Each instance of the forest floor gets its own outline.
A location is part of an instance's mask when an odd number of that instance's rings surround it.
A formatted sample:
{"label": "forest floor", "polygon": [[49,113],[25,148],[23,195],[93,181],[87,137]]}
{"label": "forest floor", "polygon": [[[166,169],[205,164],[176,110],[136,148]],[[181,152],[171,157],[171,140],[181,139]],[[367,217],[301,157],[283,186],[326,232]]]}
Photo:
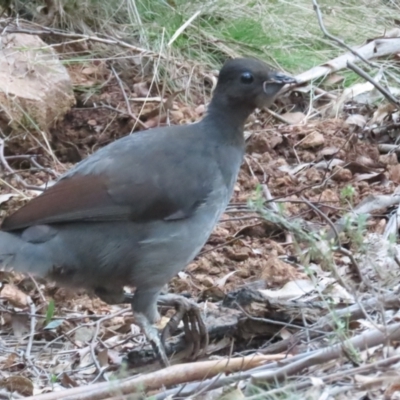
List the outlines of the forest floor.
{"label": "forest floor", "polygon": [[[258,110],[249,119],[245,128],[247,150],[231,202],[202,251],[189,266],[170,282],[169,291],[187,295],[199,304],[210,335],[210,343],[200,361],[184,360],[182,331],[171,340],[170,355],[173,366],[162,370],[134,322],[128,306],[110,306],[82,291],[71,291],[34,277],[0,271],[0,399],[35,395],[34,399],[131,399],[137,391],[143,398],[192,397],[210,399],[262,398],[267,399],[400,399],[399,370],[400,312],[400,252],[398,233],[400,173],[398,135],[400,130],[399,103],[380,93],[373,84],[362,81],[342,90],[327,89],[341,78],[337,71],[328,71],[331,83],[314,85],[313,75],[298,88],[283,94],[277,101],[272,111]],[[8,139],[0,157],[15,172],[3,174],[0,189],[1,219],[39,193],[29,187],[43,186],[98,149],[117,139],[144,129],[171,124],[191,123],[202,118],[210,97],[209,81],[214,71],[204,68],[197,78],[207,89],[190,92],[190,101],[184,95],[160,90],[162,82],[152,86],[152,76],[140,73],[134,68],[127,73],[116,72],[108,61],[91,60],[66,65],[74,86],[77,103],[64,118],[49,130],[47,138],[53,152],[51,156],[28,135]],[[388,55],[392,69],[399,68],[399,52]],[[162,327],[168,320],[173,310],[163,310]],[[398,80],[389,89],[398,89]]]}

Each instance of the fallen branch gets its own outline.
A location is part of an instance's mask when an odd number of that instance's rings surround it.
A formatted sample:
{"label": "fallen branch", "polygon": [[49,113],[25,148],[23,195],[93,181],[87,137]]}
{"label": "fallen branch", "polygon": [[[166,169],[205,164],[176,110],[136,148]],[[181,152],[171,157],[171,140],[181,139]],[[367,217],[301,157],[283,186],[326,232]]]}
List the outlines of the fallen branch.
{"label": "fallen branch", "polygon": [[288,356],[281,354],[279,355],[255,355],[244,357],[225,359],[214,361],[207,361],[176,365],[151,373],[122,380],[101,383],[69,389],[61,392],[54,392],[36,396],[26,397],[26,400],[99,400],[109,397],[143,391],[157,390],[161,388],[193,381],[206,379],[224,373],[230,373],[247,370],[271,361],[281,360]]}
{"label": "fallen branch", "polygon": [[371,330],[336,345],[313,352],[309,357],[289,364],[274,371],[261,372],[253,375],[251,379],[251,384],[255,385],[268,383],[267,382],[279,380],[300,372],[304,369],[309,367],[327,362],[340,357],[346,357],[346,353],[350,348],[350,351],[362,351],[380,345],[387,343],[393,340],[400,340],[400,322],[384,328]]}
{"label": "fallen branch", "polygon": [[347,348],[361,350],[379,345],[385,343],[390,335],[390,340],[399,340],[400,336],[400,322],[387,328],[386,333],[379,330],[371,330],[342,343],[326,348],[299,355],[245,372],[233,374],[228,377],[200,382],[191,383],[184,386],[168,390],[154,396],[156,400],[163,400],[178,394],[180,398],[186,398],[203,390],[211,390],[251,378],[255,384],[258,380],[265,384],[268,381],[274,381],[279,377],[283,379],[287,378],[289,372],[295,373],[295,372],[312,365],[330,360],[342,355]]}
{"label": "fallen branch", "polygon": [[376,81],[363,70],[350,61],[347,61],[347,67],[357,74],[370,83],[380,92],[385,96],[387,100],[391,103],[398,109],[400,105],[400,101],[394,97],[391,93],[380,84]]}
{"label": "fallen branch", "polygon": [[[336,382],[344,378],[354,377],[357,374],[365,374],[365,373],[388,368],[393,364],[397,363],[400,359],[400,354],[386,359],[383,359],[373,363],[354,368],[350,370],[340,371],[336,373],[330,375],[320,376],[319,378],[326,384],[333,382]],[[304,382],[290,384],[281,386],[275,389],[269,390],[268,394],[271,398],[284,392],[289,393],[295,393],[296,391],[303,390],[314,385],[315,384],[312,379],[310,379]]]}
{"label": "fallen branch", "polygon": [[296,333],[289,338],[273,344],[267,347],[262,351],[265,353],[277,353],[284,352],[295,344],[307,339],[308,338],[314,338],[318,336],[318,331],[331,332],[337,327],[337,321],[345,317],[348,322],[357,320],[365,317],[366,312],[372,312],[376,310],[387,309],[398,309],[400,306],[400,300],[398,294],[390,294],[382,297],[379,296],[372,298],[364,302],[361,302],[342,309],[334,311],[323,317],[315,324],[309,327],[309,332],[304,331]]}

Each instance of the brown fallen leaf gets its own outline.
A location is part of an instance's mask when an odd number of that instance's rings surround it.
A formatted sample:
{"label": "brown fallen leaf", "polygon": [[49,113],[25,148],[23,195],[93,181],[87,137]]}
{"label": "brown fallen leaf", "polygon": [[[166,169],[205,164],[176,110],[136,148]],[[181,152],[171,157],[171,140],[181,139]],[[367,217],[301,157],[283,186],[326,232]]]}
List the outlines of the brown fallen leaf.
{"label": "brown fallen leaf", "polygon": [[29,315],[12,314],[11,319],[11,324],[13,331],[14,335],[18,338],[20,338],[30,332],[30,320]]}
{"label": "brown fallen leaf", "polygon": [[355,125],[361,128],[362,128],[366,125],[367,121],[365,116],[358,114],[352,114],[346,119],[345,123],[351,126],[351,125]]}
{"label": "brown fallen leaf", "polygon": [[19,375],[20,376],[11,376],[7,378],[0,381],[0,388],[4,388],[11,392],[16,392],[24,396],[33,396],[33,383],[27,378],[23,376]]}
{"label": "brown fallen leaf", "polygon": [[317,131],[313,131],[308,135],[299,143],[299,147],[305,149],[309,149],[321,146],[325,143],[325,139],[323,135]]}
{"label": "brown fallen leaf", "polygon": [[22,308],[26,308],[28,305],[28,296],[20,290],[15,286],[11,284],[5,284],[3,288],[0,293],[0,298],[7,300],[7,301],[15,307]]}
{"label": "brown fallen leaf", "polygon": [[340,167],[335,167],[332,173],[332,174],[331,178],[336,181],[348,182],[349,181],[352,179],[353,175],[351,171],[349,169]]}
{"label": "brown fallen leaf", "polygon": [[293,125],[301,123],[306,117],[306,116],[304,113],[300,112],[289,112],[281,115],[281,116],[284,120],[290,124],[294,124]]}
{"label": "brown fallen leaf", "polygon": [[393,181],[394,183],[399,184],[400,184],[400,166],[399,164],[397,165],[389,166],[389,179]]}
{"label": "brown fallen leaf", "polygon": [[64,372],[62,375],[61,382],[62,385],[67,388],[72,387],[77,387],[79,386],[77,382],[70,377],[69,375]]}

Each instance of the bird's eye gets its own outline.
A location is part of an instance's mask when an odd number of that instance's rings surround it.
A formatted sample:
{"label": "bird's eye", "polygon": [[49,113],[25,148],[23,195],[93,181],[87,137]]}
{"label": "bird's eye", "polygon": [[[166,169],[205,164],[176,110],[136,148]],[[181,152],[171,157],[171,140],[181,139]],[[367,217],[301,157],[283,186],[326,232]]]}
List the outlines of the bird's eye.
{"label": "bird's eye", "polygon": [[250,84],[252,83],[254,79],[253,75],[249,72],[246,72],[242,73],[240,78],[242,83],[246,84]]}

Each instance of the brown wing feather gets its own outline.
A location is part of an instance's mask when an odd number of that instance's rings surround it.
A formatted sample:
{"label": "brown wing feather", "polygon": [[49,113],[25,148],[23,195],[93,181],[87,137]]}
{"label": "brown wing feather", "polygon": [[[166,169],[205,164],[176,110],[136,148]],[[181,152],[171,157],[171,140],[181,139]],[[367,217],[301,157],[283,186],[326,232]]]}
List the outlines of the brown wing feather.
{"label": "brown wing feather", "polygon": [[111,216],[114,214],[129,214],[129,208],[116,204],[108,193],[104,176],[82,175],[75,175],[73,178],[61,180],[42,194],[33,199],[23,207],[4,220],[2,226],[2,230],[15,230],[24,228],[31,225],[93,219],[100,218],[106,215]]}
{"label": "brown wing feather", "polygon": [[[98,151],[74,167],[60,180],[42,194],[35,198],[15,213],[4,220],[1,229],[9,231],[22,229],[34,225],[64,223],[83,221],[97,221],[128,220],[140,223],[157,220],[172,221],[190,217],[207,198],[212,189],[213,180],[219,170],[216,161],[223,157],[232,157],[224,151],[216,155],[211,152],[216,149],[208,147],[206,141],[200,141],[195,147],[187,144],[203,131],[197,125],[166,128],[160,128],[152,133],[145,132],[118,140]],[[198,161],[192,162],[195,157]]]}

